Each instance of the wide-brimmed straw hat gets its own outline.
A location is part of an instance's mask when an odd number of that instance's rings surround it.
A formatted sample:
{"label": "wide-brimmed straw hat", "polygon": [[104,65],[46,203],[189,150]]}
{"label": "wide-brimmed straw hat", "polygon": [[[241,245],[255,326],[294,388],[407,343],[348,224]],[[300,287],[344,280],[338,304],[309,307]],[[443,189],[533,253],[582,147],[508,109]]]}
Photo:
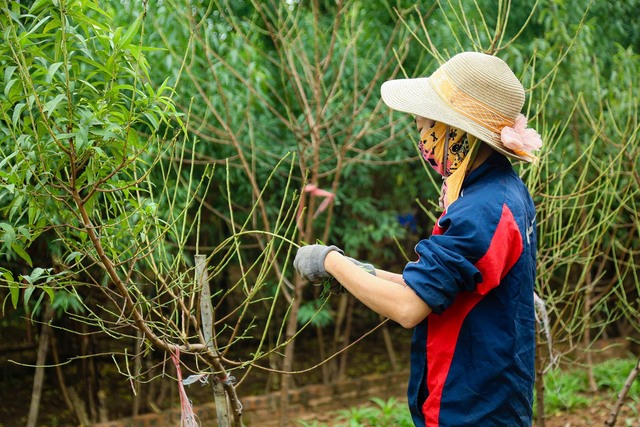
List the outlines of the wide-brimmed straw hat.
{"label": "wide-brimmed straw hat", "polygon": [[506,147],[501,140],[501,131],[507,126],[513,128],[525,101],[525,91],[519,80],[505,62],[498,57],[476,52],[464,52],[456,55],[439,67],[430,77],[392,80],[385,82],[381,88],[382,99],[390,108],[434,120],[463,130],[477,137],[508,157],[529,162],[534,156],[528,156],[521,152],[517,153]]}

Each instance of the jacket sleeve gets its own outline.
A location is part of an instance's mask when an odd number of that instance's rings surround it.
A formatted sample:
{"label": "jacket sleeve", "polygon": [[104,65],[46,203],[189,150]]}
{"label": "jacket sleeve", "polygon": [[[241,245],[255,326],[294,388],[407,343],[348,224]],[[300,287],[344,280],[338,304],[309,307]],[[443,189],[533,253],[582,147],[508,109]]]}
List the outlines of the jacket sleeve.
{"label": "jacket sleeve", "polygon": [[403,272],[404,281],[427,303],[434,313],[440,314],[450,306],[459,292],[466,291],[473,292],[483,280],[483,273],[477,265],[489,248],[501,216],[501,206],[491,206],[480,203],[466,203],[460,200],[450,206],[449,211],[441,217],[432,236],[419,242],[415,249],[418,256],[418,261],[408,263]]}

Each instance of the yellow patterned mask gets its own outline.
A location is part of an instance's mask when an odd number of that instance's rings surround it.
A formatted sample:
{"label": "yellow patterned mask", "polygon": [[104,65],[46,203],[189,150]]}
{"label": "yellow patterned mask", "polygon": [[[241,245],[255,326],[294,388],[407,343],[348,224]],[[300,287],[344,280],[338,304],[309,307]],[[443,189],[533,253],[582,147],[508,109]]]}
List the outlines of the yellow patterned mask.
{"label": "yellow patterned mask", "polygon": [[422,133],[418,147],[423,157],[438,173],[444,177],[442,204],[445,209],[459,197],[461,186],[468,169],[473,162],[478,148],[477,138],[461,130],[436,121],[433,126]]}

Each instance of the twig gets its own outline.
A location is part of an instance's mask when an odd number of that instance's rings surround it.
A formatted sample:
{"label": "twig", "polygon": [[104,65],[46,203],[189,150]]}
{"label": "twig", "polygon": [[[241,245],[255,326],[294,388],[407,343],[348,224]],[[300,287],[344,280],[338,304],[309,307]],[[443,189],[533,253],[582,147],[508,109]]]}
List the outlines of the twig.
{"label": "twig", "polygon": [[618,395],[618,399],[608,418],[605,422],[605,426],[609,427],[613,427],[615,424],[619,413],[625,400],[628,393],[634,381],[637,377],[640,371],[640,357],[635,366],[631,371],[628,376],[622,389]]}

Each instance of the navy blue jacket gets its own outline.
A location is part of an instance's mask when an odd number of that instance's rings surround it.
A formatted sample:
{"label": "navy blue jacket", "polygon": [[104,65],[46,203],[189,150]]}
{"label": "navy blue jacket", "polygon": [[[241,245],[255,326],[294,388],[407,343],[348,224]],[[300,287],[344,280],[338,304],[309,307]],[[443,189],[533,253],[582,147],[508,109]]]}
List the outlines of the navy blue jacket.
{"label": "navy blue jacket", "polygon": [[408,264],[403,271],[404,280],[434,311],[414,329],[411,353],[411,374],[408,393],[410,409],[416,426],[531,426],[534,375],[535,325],[533,298],[536,267],[536,245],[535,208],[529,192],[506,158],[496,151],[465,179],[460,196],[439,219],[430,238],[420,241],[415,249],[420,259]]}

